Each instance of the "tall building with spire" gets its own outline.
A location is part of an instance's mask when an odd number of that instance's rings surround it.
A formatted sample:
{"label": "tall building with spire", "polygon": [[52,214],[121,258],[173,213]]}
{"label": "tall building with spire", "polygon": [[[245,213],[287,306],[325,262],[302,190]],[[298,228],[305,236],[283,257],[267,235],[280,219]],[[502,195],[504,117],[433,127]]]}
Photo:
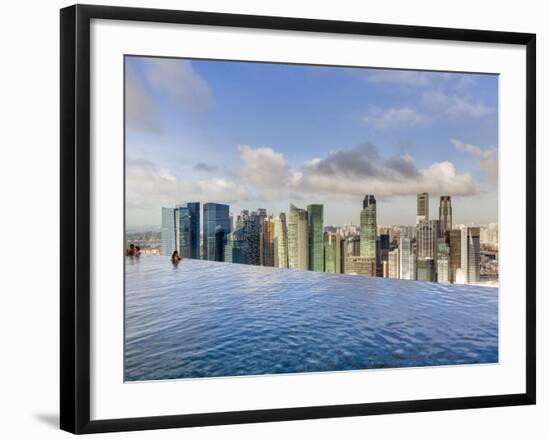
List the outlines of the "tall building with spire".
{"label": "tall building with spire", "polygon": [[313,271],[318,271],[322,272],[324,269],[324,242],[323,209],[323,205],[319,204],[313,204],[307,206],[308,225],[309,269]]}
{"label": "tall building with spire", "polygon": [[452,230],[452,215],[451,196],[447,195],[440,196],[439,216],[440,226],[440,237],[444,237],[446,233]]}
{"label": "tall building with spire", "polygon": [[376,259],[377,253],[377,244],[376,240],[377,236],[376,200],[374,195],[369,195],[367,194],[363,201],[363,208],[360,215],[360,256],[363,257]]}
{"label": "tall building with spire", "polygon": [[425,221],[429,220],[429,193],[421,193],[417,195],[417,213],[416,222],[418,225],[421,221]]}
{"label": "tall building with spire", "polygon": [[308,218],[306,210],[298,208],[291,203],[289,211],[289,215],[287,224],[288,232],[288,267],[296,269],[308,270],[309,266],[309,250],[308,227]]}

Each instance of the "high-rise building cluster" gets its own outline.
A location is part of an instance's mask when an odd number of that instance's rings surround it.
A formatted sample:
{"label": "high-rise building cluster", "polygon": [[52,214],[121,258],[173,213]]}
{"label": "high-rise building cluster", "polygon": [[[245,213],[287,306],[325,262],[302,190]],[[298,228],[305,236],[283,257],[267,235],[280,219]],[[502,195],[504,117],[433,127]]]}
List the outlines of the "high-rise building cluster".
{"label": "high-rise building cluster", "polygon": [[[162,255],[171,255],[175,249],[183,258],[189,258],[335,273],[342,273],[434,282],[459,283],[475,283],[480,281],[480,273],[489,273],[498,279],[498,227],[495,223],[483,228],[463,225],[453,228],[451,195],[440,196],[439,219],[429,219],[429,193],[422,193],[417,196],[416,224],[412,226],[377,226],[377,199],[370,193],[364,197],[359,215],[359,225],[324,226],[324,205],[312,204],[303,209],[291,204],[288,211],[272,214],[261,208],[254,211],[244,210],[236,215],[231,214],[229,204],[205,203],[202,207],[202,233],[200,217],[200,202],[177,204],[174,208],[162,208]],[[485,239],[487,250],[497,251],[489,254],[489,263],[486,270],[482,270],[482,249],[480,245]]]}

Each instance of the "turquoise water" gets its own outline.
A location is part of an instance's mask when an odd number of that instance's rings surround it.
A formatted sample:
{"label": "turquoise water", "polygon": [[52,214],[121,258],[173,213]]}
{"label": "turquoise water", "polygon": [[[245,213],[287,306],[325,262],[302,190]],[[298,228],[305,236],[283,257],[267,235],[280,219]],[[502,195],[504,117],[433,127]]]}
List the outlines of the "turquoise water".
{"label": "turquoise water", "polygon": [[126,259],[125,336],[125,377],[128,381],[286,373],[351,370],[377,368],[450,365],[498,362],[498,288],[453,285],[290,270],[193,260],[184,260],[175,268],[167,256]]}

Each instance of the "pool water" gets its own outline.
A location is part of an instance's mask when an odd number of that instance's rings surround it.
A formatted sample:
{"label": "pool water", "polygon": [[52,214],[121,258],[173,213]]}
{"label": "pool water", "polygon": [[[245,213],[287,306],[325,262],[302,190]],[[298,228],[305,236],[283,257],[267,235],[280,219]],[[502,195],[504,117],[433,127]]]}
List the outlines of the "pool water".
{"label": "pool water", "polygon": [[185,259],[173,267],[169,257],[126,258],[125,325],[125,379],[129,381],[348,370],[488,363],[498,362],[498,288],[442,284],[273,268]]}

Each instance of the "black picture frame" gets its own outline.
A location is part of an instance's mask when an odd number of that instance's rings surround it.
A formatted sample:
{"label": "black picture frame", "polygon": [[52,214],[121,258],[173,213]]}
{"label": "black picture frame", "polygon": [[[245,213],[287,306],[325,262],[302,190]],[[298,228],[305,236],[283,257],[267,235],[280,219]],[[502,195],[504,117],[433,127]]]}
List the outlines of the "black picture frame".
{"label": "black picture frame", "polygon": [[[102,6],[75,5],[60,10],[60,103],[61,229],[60,316],[60,428],[76,434],[152,429],[341,417],[535,404],[536,394],[536,175],[536,34],[353,22],[184,11]],[[526,358],[525,393],[498,395],[324,406],[143,417],[137,418],[90,420],[90,256],[89,252],[90,232],[90,25],[91,19],[122,20],[314,32],[509,44],[526,46],[526,222]]]}

